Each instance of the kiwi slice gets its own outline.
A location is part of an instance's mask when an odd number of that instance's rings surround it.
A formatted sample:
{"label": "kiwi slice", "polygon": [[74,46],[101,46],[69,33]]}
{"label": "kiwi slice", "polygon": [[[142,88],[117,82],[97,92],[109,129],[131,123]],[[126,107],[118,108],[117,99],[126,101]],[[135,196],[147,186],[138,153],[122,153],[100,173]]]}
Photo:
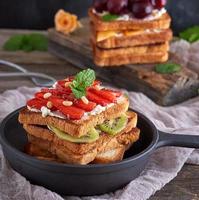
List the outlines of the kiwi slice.
{"label": "kiwi slice", "polygon": [[53,126],[48,125],[48,127],[51,131],[55,133],[57,137],[59,137],[61,139],[66,140],[70,142],[77,143],[90,143],[96,141],[99,137],[99,132],[94,128],[90,129],[90,132],[89,130],[86,136],[84,136],[80,137],[80,138],[72,136],[64,132]]}
{"label": "kiwi slice", "polygon": [[107,120],[103,122],[105,123],[100,124],[99,127],[103,132],[113,135],[115,135],[120,132],[125,128],[128,121],[128,117],[124,114],[122,116],[115,119]]}

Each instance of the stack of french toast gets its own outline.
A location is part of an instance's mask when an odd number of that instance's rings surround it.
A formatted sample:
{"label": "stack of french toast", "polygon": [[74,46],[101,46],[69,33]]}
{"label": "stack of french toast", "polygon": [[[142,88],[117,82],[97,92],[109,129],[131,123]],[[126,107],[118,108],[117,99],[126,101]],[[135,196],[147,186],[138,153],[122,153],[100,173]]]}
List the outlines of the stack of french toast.
{"label": "stack of french toast", "polygon": [[169,42],[172,38],[172,31],[170,28],[171,18],[164,7],[166,0],[163,1],[159,0],[101,0],[103,1],[94,0],[93,6],[89,10],[91,33],[91,42],[93,50],[94,63],[99,66],[118,66],[128,64],[160,63],[168,60]]}
{"label": "stack of french toast", "polygon": [[28,138],[28,142],[25,149],[25,152],[40,159],[60,162],[72,164],[105,163],[110,163],[122,160],[126,149],[128,149],[139,139],[140,131],[137,127],[137,115],[134,111],[129,111],[129,100],[122,92],[108,89],[102,86],[100,82],[96,80],[93,70],[88,69],[80,72],[75,76],[58,81],[50,88],[44,88],[35,94],[33,98],[27,101],[27,106],[19,113],[19,121],[23,126],[27,133]]}

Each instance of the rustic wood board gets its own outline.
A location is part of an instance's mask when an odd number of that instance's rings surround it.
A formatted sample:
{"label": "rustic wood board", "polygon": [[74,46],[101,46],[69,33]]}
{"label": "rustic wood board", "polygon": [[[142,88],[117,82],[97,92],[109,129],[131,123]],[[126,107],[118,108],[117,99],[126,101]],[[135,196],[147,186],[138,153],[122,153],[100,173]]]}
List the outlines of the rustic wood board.
{"label": "rustic wood board", "polygon": [[[126,89],[135,91],[142,92],[151,98],[152,100],[161,105],[168,106],[181,102],[197,95],[198,95],[199,82],[198,75],[194,72],[184,67],[180,72],[170,75],[162,75],[154,72],[154,65],[127,65],[119,67],[108,67],[104,68],[96,66],[93,62],[92,55],[92,50],[90,45],[90,41],[89,20],[84,18],[82,21],[83,27],[75,32],[69,36],[66,36],[58,32],[53,29],[49,29],[48,33],[49,41],[49,51],[53,54],[70,62],[80,68],[84,69],[89,67],[95,69],[98,77],[118,86]],[[172,58],[172,54],[170,57]]]}

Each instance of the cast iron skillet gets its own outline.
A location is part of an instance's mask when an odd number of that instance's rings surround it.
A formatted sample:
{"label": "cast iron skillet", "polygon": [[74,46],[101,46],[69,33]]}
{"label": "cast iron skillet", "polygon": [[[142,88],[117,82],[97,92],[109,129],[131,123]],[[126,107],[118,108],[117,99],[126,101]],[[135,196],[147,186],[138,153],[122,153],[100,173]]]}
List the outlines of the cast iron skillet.
{"label": "cast iron skillet", "polygon": [[45,161],[39,160],[24,153],[23,152],[24,145],[26,144],[27,138],[24,130],[17,120],[20,109],[7,116],[3,121],[0,127],[0,141],[2,145],[4,154],[12,167],[18,172],[24,176],[34,184],[40,185],[45,187],[60,194],[67,195],[76,195],[80,196],[101,194],[111,192],[124,186],[137,177],[138,177],[145,167],[151,155],[157,148],[165,146],[175,146],[195,148],[199,148],[199,136],[171,135],[157,130],[152,122],[143,115],[138,112],[138,126],[141,130],[141,138],[133,147],[126,152],[125,158],[120,162],[109,164],[96,164],[83,166],[79,165],[62,164],[54,162]]}

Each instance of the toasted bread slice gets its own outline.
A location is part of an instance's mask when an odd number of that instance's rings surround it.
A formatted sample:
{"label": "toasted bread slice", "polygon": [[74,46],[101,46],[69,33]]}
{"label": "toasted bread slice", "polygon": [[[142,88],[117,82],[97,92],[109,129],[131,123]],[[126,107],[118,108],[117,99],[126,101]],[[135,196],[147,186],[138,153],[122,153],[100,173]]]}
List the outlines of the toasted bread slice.
{"label": "toasted bread slice", "polygon": [[56,127],[65,132],[69,134],[74,136],[79,137],[83,136],[87,134],[88,130],[97,125],[102,123],[106,120],[112,119],[121,116],[121,114],[126,112],[127,111],[129,106],[129,101],[124,95],[121,100],[113,105],[100,113],[95,115],[92,115],[87,118],[79,120],[74,120],[62,119],[55,117],[48,116],[44,118],[45,117],[42,117],[41,113],[32,112],[30,111],[26,108],[21,111],[19,115],[19,122],[23,124],[42,125],[50,125]]}
{"label": "toasted bread slice", "polygon": [[143,46],[139,46],[123,48],[108,49],[104,49],[98,48],[93,42],[93,48],[95,56],[99,58],[107,58],[121,56],[121,55],[124,56],[128,55],[133,56],[145,54],[151,54],[160,53],[160,52],[164,53],[169,51],[169,46],[168,42],[165,42],[165,43],[150,45]]}
{"label": "toasted bread slice", "polygon": [[150,31],[135,31],[124,34],[120,33],[114,34],[115,33],[114,31],[110,31],[102,32],[93,31],[92,38],[92,39],[97,46],[104,49],[116,48],[125,47],[141,46],[146,45],[156,44],[160,43],[164,43],[171,40],[173,36],[171,29],[164,29],[166,30]]}
{"label": "toasted bread slice", "polygon": [[[99,164],[105,164],[112,163],[117,161],[121,161],[123,158],[125,151],[125,146],[121,146],[123,147],[113,149],[106,152],[101,153],[97,154],[97,155],[92,163]],[[47,151],[43,150],[36,145],[32,144],[33,143],[28,143],[26,153],[37,158],[41,160],[51,161],[58,162],[63,162],[56,156]]]}
{"label": "toasted bread slice", "polygon": [[[101,134],[100,138],[96,141],[91,143],[80,143],[82,144],[74,143],[60,139],[53,133],[48,129],[43,127],[39,127],[34,125],[30,125],[24,124],[24,128],[28,133],[28,134],[33,136],[37,138],[43,139],[44,143],[42,143],[42,146],[46,146],[48,144],[44,141],[48,141],[59,146],[64,146],[62,147],[68,149],[69,152],[77,154],[84,154],[92,150],[93,149],[97,148],[99,151],[108,150],[105,144],[109,144],[109,146],[113,147],[118,146],[118,139],[122,145],[125,140],[123,138],[122,142],[120,139],[121,135],[122,134],[130,131],[131,129],[136,127],[137,123],[137,114],[129,111],[127,114],[128,118],[128,122],[126,127],[122,130],[120,134],[119,134],[114,137],[107,134]],[[47,149],[50,147],[46,147]]]}
{"label": "toasted bread slice", "polygon": [[[28,134],[28,138],[30,143],[37,146],[41,150],[38,152],[45,151],[50,152],[53,156],[53,158],[57,158],[62,162],[73,164],[87,164],[95,160],[95,159],[99,154],[100,156],[101,160],[103,156],[105,157],[109,157],[110,159],[110,152],[115,149],[119,149],[123,148],[124,152],[128,145],[135,143],[139,138],[140,130],[136,128],[133,128],[132,130],[127,133],[120,134],[116,137],[112,137],[112,140],[116,140],[114,139],[117,138],[117,145],[111,147],[112,143],[110,140],[105,140],[102,145],[106,147],[104,148],[94,148],[90,150],[90,151],[84,154],[76,154],[68,150],[66,147],[59,145],[53,143],[45,140]],[[116,156],[119,160],[119,156],[114,155],[115,159],[113,160],[116,161]],[[41,157],[45,157],[43,153]],[[120,154],[120,160],[121,158],[121,152]],[[109,152],[108,155],[105,153]],[[47,153],[48,157],[50,156]]]}
{"label": "toasted bread slice", "polygon": [[126,147],[125,149],[125,146],[124,146],[110,150],[107,151],[102,153],[97,154],[97,155],[94,160],[93,163],[99,164],[103,164],[101,163],[105,164],[112,163],[117,161],[121,161],[123,158],[125,151]]}
{"label": "toasted bread slice", "polygon": [[91,20],[95,27],[95,30],[100,31],[109,31],[114,30],[118,31],[123,30],[127,30],[152,29],[167,29],[170,27],[171,19],[171,18],[168,13],[165,13],[160,17],[156,19],[152,20],[142,20],[136,19],[125,21],[116,21],[106,22],[102,21],[101,17],[97,15],[94,13],[92,8],[90,8],[88,12],[89,15]]}
{"label": "toasted bread slice", "polygon": [[155,53],[150,53],[133,55],[127,54],[129,55],[119,55],[106,58],[98,57],[97,57],[94,52],[94,60],[95,64],[101,67],[105,67],[118,66],[132,64],[140,64],[159,63],[166,62],[168,59],[168,52],[157,52]]}

